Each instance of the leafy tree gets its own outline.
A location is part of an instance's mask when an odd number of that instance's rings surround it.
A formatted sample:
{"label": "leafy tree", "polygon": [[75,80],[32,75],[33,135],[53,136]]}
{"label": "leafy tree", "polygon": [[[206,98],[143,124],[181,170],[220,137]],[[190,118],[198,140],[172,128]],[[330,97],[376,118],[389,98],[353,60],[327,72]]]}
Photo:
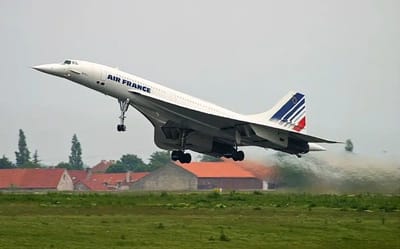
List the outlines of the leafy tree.
{"label": "leafy tree", "polygon": [[0,160],[0,169],[8,169],[15,168],[14,164],[10,161],[9,160],[4,154],[3,156]]}
{"label": "leafy tree", "polygon": [[33,158],[32,162],[35,164],[39,165],[39,164],[41,160],[39,160],[38,152],[36,149],[33,156]]}
{"label": "leafy tree", "polygon": [[131,171],[134,172],[144,172],[148,171],[148,166],[144,163],[142,159],[140,159],[137,155],[131,154],[126,154],[122,156],[120,160],[119,160],[108,168],[105,173],[115,173]]}
{"label": "leafy tree", "polygon": [[126,154],[121,157],[120,162],[126,165],[127,166],[127,170],[137,172],[141,172],[148,171],[148,167],[147,166],[143,161],[143,160],[138,157],[137,156],[137,155],[130,154]]}
{"label": "leafy tree", "polygon": [[83,164],[81,155],[82,155],[81,145],[77,138],[76,134],[74,134],[72,139],[71,154],[69,157],[69,164],[71,165],[72,169],[79,169],[77,170],[83,169]]}
{"label": "leafy tree", "polygon": [[345,148],[346,151],[349,152],[353,152],[354,146],[351,140],[349,139],[347,139],[345,143],[346,143]]}
{"label": "leafy tree", "polygon": [[18,152],[15,152],[16,156],[16,166],[19,167],[20,167],[30,162],[30,153],[27,146],[26,139],[25,135],[22,129],[19,129],[19,135],[18,148]]}
{"label": "leafy tree", "polygon": [[28,162],[20,166],[22,168],[39,168],[42,167],[38,164],[36,164],[32,161],[28,161]]}
{"label": "leafy tree", "polygon": [[170,153],[167,151],[157,151],[151,154],[149,162],[148,167],[149,171],[153,171],[159,168],[164,166],[171,161],[170,157]]}
{"label": "leafy tree", "polygon": [[127,165],[119,161],[117,161],[117,162],[113,164],[109,167],[107,168],[106,173],[123,173],[128,171],[128,169]]}
{"label": "leafy tree", "polygon": [[69,163],[65,162],[61,162],[57,164],[56,168],[73,169],[72,165]]}
{"label": "leafy tree", "polygon": [[202,162],[221,162],[224,161],[220,158],[211,156],[204,154],[203,154],[201,159],[199,160]]}

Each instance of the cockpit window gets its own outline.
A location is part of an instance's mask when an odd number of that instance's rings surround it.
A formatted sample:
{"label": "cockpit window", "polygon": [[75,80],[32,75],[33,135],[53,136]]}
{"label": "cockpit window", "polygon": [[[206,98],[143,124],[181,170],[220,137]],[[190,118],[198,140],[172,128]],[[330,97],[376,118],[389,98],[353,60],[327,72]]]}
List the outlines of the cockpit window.
{"label": "cockpit window", "polygon": [[73,64],[74,65],[78,65],[78,63],[76,61],[66,60],[62,63],[65,65],[68,65]]}

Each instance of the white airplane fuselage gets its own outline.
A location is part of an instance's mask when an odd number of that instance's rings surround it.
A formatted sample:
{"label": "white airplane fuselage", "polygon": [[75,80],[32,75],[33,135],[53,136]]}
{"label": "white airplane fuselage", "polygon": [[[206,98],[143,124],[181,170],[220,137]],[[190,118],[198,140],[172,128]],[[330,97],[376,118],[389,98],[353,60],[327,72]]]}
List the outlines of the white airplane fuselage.
{"label": "white airplane fuselage", "polygon": [[[153,125],[155,129],[154,140],[157,146],[163,149],[181,151],[172,159],[190,163],[190,159],[181,160],[182,152],[187,149],[215,156],[222,156],[231,157],[238,160],[243,160],[245,154],[236,156],[237,146],[246,146],[250,145],[271,148],[298,155],[313,150],[325,150],[313,142],[334,142],[310,136],[301,131],[305,127],[305,104],[303,108],[300,103],[293,103],[296,96],[292,92],[275,107],[267,112],[255,115],[245,115],[237,113],[211,103],[122,71],[118,69],[90,62],[75,60],[67,60],[62,64],[48,64],[32,67],[36,70],[64,78],[118,99],[121,106],[121,123],[118,128],[122,125],[121,131],[125,131],[124,121],[125,113],[121,104],[131,105],[145,116]],[[297,99],[304,98],[303,94],[297,93]],[[302,116],[304,124],[299,125]],[[280,122],[273,117],[279,117]],[[233,149],[233,154],[229,151]]]}

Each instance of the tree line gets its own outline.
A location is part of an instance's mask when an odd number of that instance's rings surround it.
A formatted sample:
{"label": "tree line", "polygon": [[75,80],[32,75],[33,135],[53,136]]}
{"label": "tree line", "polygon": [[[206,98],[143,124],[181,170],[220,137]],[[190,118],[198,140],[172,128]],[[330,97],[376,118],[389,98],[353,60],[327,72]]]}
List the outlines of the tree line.
{"label": "tree line", "polygon": [[[115,173],[131,171],[136,172],[145,172],[152,171],[161,167],[170,162],[170,153],[167,151],[155,151],[150,157],[149,163],[144,163],[142,159],[133,154],[124,154],[121,158],[108,168],[107,173]],[[43,167],[37,150],[35,150],[32,157],[27,144],[26,137],[24,132],[21,128],[19,131],[18,145],[18,149],[15,153],[16,158],[15,163],[11,161],[4,154],[0,160],[0,169],[27,168],[38,168]],[[60,162],[54,167],[61,168],[79,170],[84,169],[84,164],[82,160],[82,148],[80,143],[76,134],[74,134],[71,143],[71,149],[68,162]]]}
{"label": "tree line", "polygon": [[134,172],[148,172],[153,171],[159,168],[164,166],[170,162],[170,155],[169,151],[157,151],[152,153],[149,160],[149,163],[144,163],[143,160],[136,155],[132,154],[127,154],[123,155],[120,159],[110,166],[106,171],[106,173],[119,173],[131,171]]}
{"label": "tree line", "polygon": [[[38,168],[42,167],[41,162],[39,158],[38,152],[36,149],[32,157],[30,151],[27,146],[26,137],[23,130],[19,129],[18,149],[15,153],[16,158],[15,163],[11,162],[4,154],[0,160],[0,169],[25,168]],[[81,146],[75,133],[72,138],[71,154],[70,154],[68,163],[62,162],[56,166],[62,168],[75,169],[83,169],[82,152]]]}

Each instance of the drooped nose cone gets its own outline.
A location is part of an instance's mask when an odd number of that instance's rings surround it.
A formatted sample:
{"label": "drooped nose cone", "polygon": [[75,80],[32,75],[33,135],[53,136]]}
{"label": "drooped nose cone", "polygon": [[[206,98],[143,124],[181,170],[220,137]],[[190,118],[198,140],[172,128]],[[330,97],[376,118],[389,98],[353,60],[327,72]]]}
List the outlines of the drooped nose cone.
{"label": "drooped nose cone", "polygon": [[63,68],[63,66],[59,64],[45,64],[41,65],[33,66],[32,68],[41,72],[42,72],[53,75],[58,76],[64,76],[65,68]]}
{"label": "drooped nose cone", "polygon": [[51,67],[47,64],[43,65],[32,66],[32,68],[41,72],[48,73],[51,71]]}

